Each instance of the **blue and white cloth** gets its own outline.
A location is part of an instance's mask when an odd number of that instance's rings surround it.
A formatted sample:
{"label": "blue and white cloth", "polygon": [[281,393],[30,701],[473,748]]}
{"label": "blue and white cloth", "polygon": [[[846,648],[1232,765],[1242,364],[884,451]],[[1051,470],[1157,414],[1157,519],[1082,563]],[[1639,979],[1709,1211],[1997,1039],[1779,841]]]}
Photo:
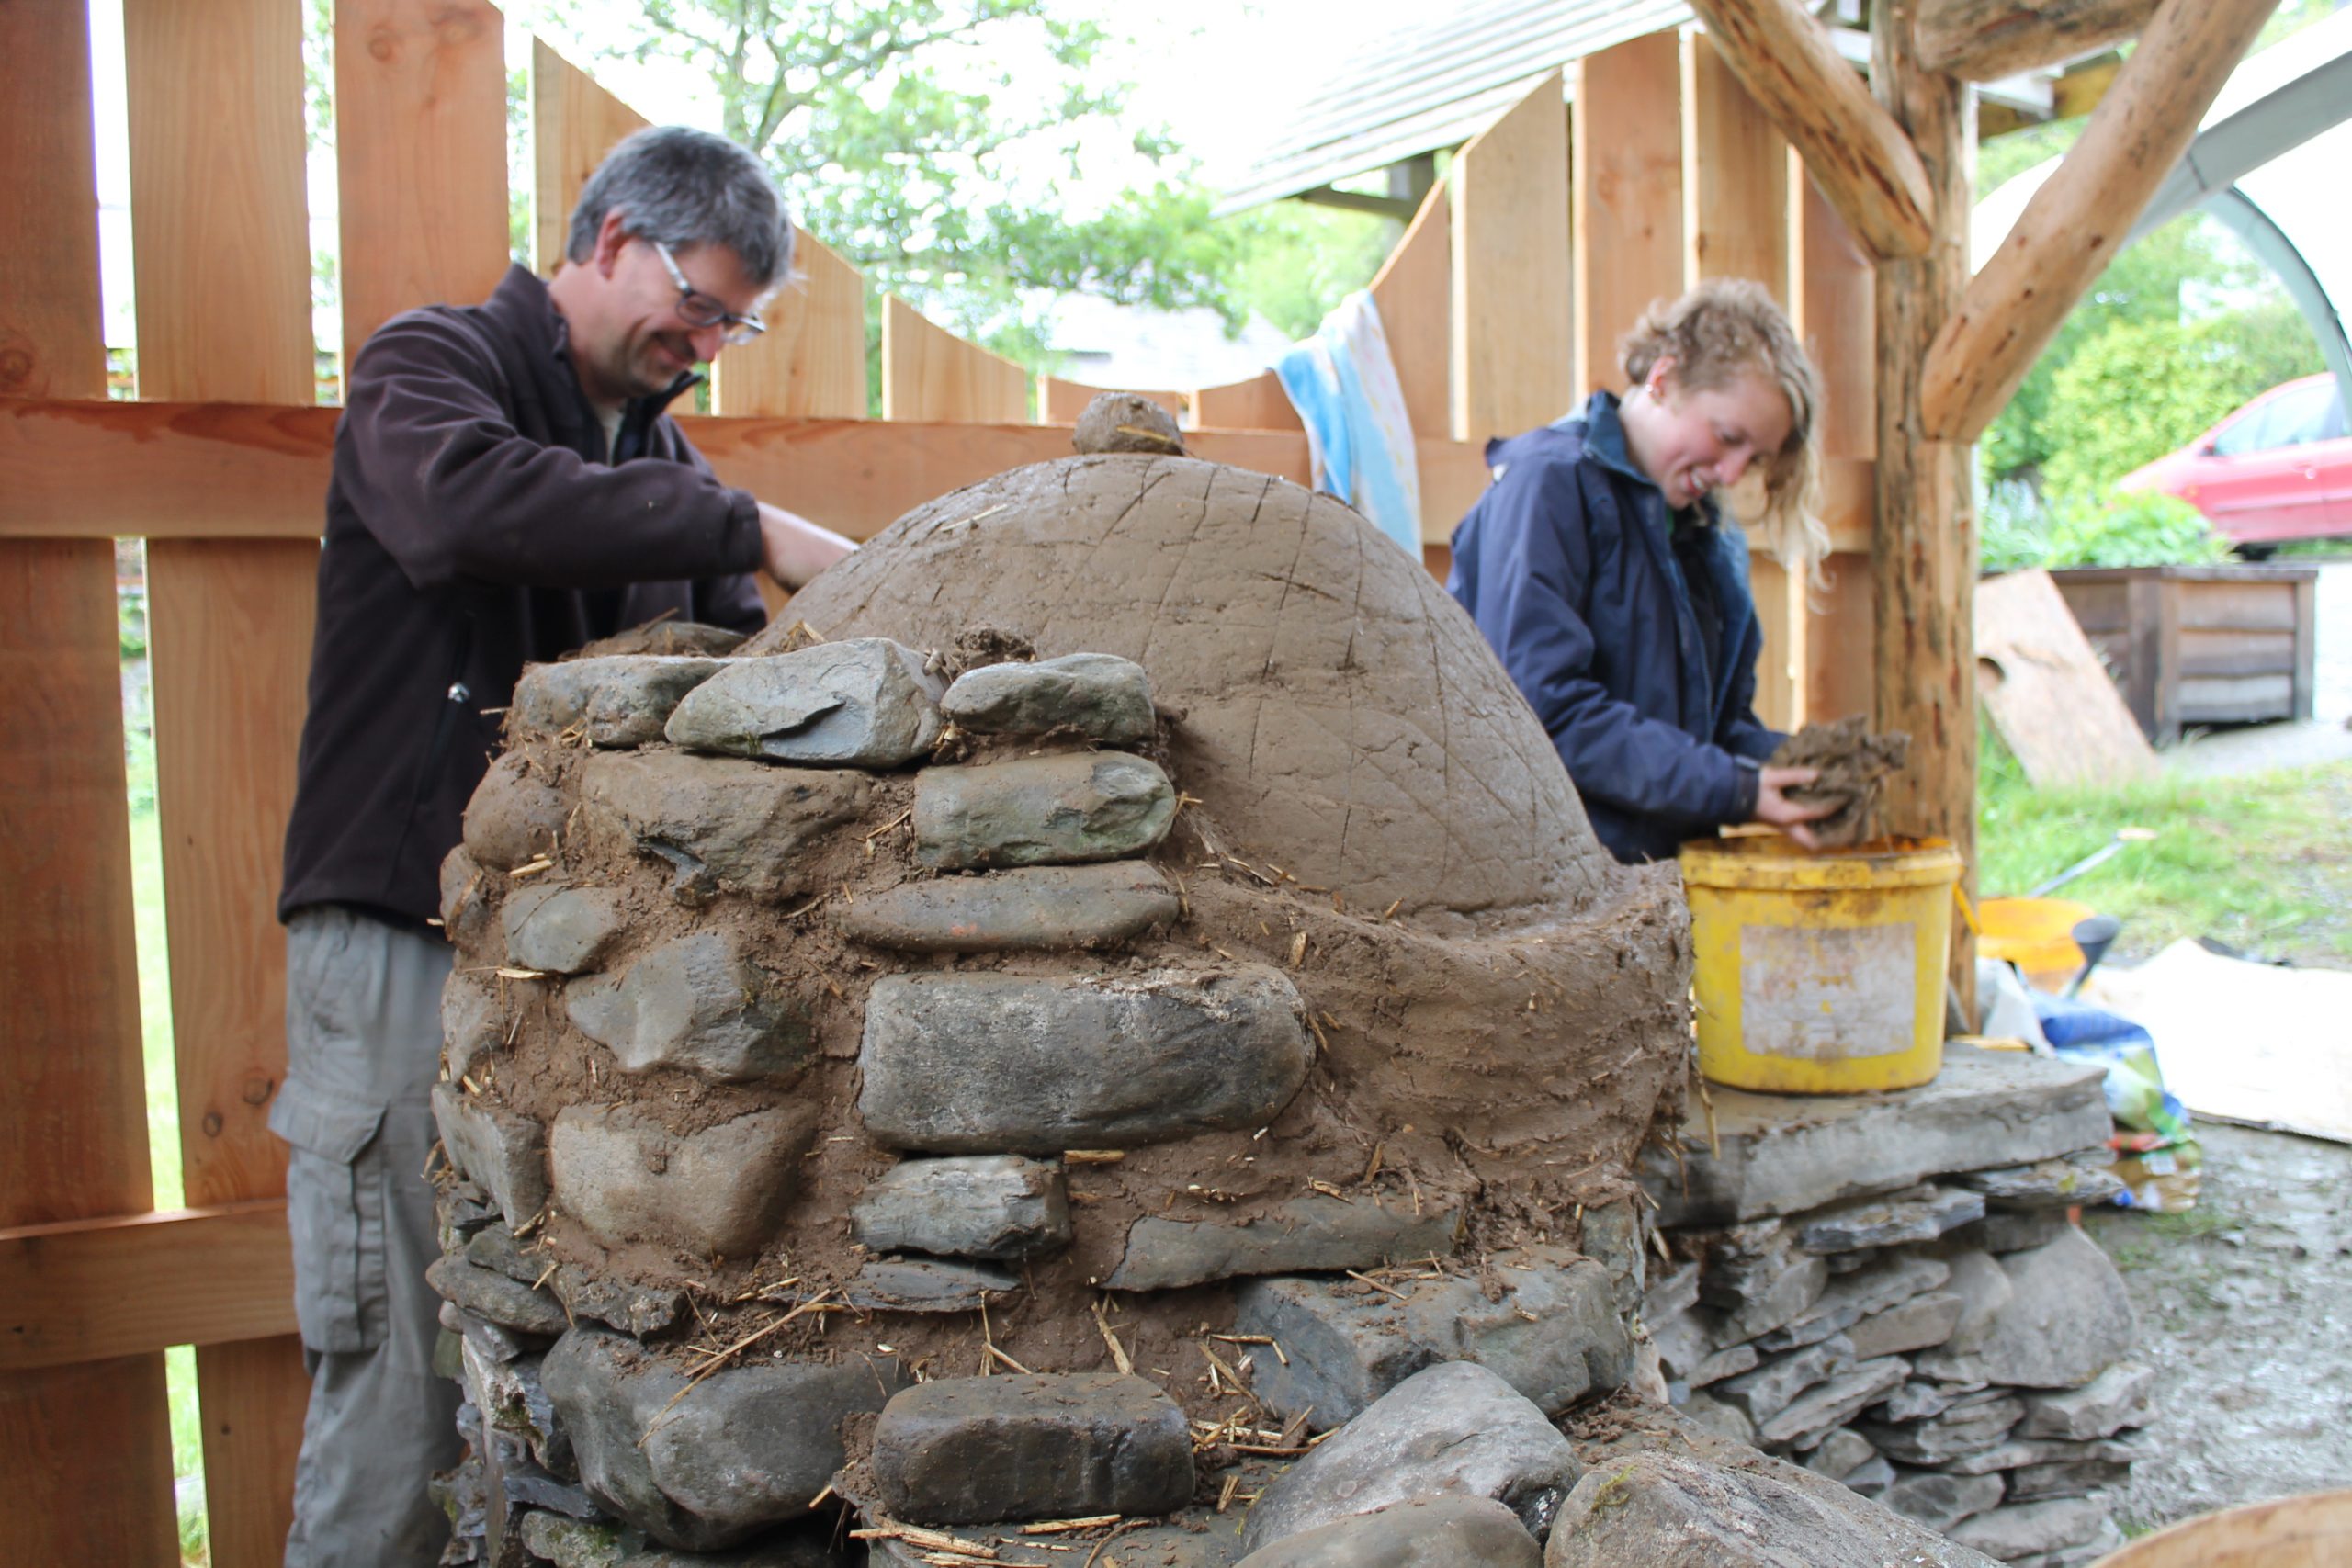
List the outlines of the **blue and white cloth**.
{"label": "blue and white cloth", "polygon": [[1378,311],[1367,290],[1348,295],[1325,319],[1316,335],[1295,345],[1274,368],[1308,434],[1314,487],[1352,506],[1418,561],[1421,558],[1420,504],[1414,434]]}

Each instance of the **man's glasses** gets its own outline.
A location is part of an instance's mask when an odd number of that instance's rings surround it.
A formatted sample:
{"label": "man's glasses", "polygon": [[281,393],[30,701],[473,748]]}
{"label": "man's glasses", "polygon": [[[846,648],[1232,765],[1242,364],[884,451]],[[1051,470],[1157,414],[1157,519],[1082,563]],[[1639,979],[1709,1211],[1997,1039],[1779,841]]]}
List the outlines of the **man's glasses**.
{"label": "man's glasses", "polygon": [[660,258],[680,294],[674,309],[681,319],[695,328],[724,327],[723,341],[729,344],[744,344],[764,333],[764,324],[756,314],[737,314],[727,310],[718,300],[695,288],[682,271],[669,247],[661,241],[648,239],[649,243]]}

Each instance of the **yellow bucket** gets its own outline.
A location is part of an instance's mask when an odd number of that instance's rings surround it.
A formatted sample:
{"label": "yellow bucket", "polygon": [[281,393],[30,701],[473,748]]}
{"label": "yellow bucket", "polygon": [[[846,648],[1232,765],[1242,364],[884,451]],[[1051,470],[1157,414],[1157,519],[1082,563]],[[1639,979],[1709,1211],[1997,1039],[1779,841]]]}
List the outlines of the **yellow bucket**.
{"label": "yellow bucket", "polygon": [[1942,840],[1888,839],[1844,851],[1805,852],[1777,833],[1687,842],[1679,857],[1692,917],[1699,1060],[1704,1077],[1730,1087],[1781,1093],[1838,1093],[1913,1087],[1934,1079],[1941,1066],[1947,962],[1960,856]]}

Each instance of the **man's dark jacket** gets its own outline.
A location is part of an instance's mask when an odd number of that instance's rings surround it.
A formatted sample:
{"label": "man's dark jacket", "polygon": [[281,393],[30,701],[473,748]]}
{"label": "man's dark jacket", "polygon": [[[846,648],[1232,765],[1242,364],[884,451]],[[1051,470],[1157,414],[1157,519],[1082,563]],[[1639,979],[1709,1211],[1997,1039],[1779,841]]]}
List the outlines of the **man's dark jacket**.
{"label": "man's dark jacket", "polygon": [[460,840],[462,809],[483,774],[520,670],[662,614],[750,631],[765,619],[752,571],[761,556],[755,500],[719,483],[663,409],[696,378],[628,405],[615,449],[577,383],[563,323],[540,279],[515,266],[484,305],[412,310],[377,331],[355,361],[337,432],[319,575],[317,623],[278,915],[315,903],[345,903],[403,923],[420,923],[438,909],[438,863]]}
{"label": "man's dark jacket", "polygon": [[1692,592],[1676,553],[1665,495],[1629,457],[1614,395],[1597,391],[1580,414],[1487,447],[1494,481],[1454,532],[1449,590],[1466,608],[1544,727],[1582,797],[1596,834],[1622,862],[1672,858],[1679,842],[1752,818],[1759,788],[1757,769],[1782,739],[1751,712],[1761,636],[1748,584],[1746,540],[1704,502],[1680,525],[1703,529],[1690,558],[1704,564],[1719,655],[1711,661]]}

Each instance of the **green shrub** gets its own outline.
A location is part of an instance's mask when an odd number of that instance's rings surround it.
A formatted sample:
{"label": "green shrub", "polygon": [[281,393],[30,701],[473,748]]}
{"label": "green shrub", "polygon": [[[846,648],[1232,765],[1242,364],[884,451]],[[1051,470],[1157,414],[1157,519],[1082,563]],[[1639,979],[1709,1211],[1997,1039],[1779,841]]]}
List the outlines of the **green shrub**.
{"label": "green shrub", "polygon": [[2216,563],[2231,559],[2229,547],[2194,507],[2177,498],[2152,491],[2118,493],[2104,503],[2079,503],[2059,506],[2041,564],[2046,567],[2115,567]]}

